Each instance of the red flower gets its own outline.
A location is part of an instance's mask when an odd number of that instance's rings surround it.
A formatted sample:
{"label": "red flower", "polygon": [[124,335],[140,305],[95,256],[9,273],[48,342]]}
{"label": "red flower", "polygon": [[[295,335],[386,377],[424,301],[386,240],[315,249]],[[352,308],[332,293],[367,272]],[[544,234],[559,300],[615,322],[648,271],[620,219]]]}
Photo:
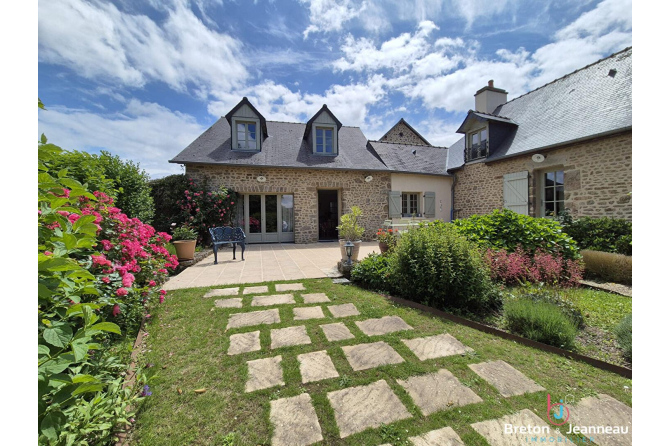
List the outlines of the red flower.
{"label": "red flower", "polygon": [[104,275],[101,279],[104,283],[109,284],[111,280],[110,279],[109,277],[105,276]]}
{"label": "red flower", "polygon": [[152,287],[156,286],[156,282],[154,280],[150,280],[148,284],[151,288]]}
{"label": "red flower", "polygon": [[126,296],[128,294],[128,290],[125,288],[118,288],[116,292],[117,295],[120,296]]}
{"label": "red flower", "polygon": [[117,317],[121,312],[120,306],[117,304],[115,304],[112,311],[112,315],[115,317]]}
{"label": "red flower", "polygon": [[50,251],[46,251],[45,250],[44,255],[49,256],[53,255],[52,254],[52,252]]}

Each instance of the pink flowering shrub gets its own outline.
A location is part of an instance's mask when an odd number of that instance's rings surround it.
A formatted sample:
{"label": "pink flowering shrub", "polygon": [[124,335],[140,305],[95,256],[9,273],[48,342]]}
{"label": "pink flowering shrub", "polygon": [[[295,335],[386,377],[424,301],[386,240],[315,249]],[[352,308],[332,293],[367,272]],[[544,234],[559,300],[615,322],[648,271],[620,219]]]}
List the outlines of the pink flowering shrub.
{"label": "pink flowering shrub", "polygon": [[487,249],[484,258],[493,280],[510,285],[516,285],[524,283],[543,283],[568,287],[577,286],[583,275],[583,266],[578,260],[565,259],[559,254],[553,254],[537,249],[534,254],[527,253],[519,247],[511,253],[504,250]]}
{"label": "pink flowering shrub", "polygon": [[200,185],[190,178],[188,181],[189,186],[184,192],[184,198],[178,202],[182,213],[181,222],[176,223],[187,223],[198,232],[198,243],[206,243],[210,241],[210,237],[208,229],[214,227],[235,225],[235,214],[237,195],[231,190],[225,188],[221,188],[217,191],[208,191],[206,185]]}

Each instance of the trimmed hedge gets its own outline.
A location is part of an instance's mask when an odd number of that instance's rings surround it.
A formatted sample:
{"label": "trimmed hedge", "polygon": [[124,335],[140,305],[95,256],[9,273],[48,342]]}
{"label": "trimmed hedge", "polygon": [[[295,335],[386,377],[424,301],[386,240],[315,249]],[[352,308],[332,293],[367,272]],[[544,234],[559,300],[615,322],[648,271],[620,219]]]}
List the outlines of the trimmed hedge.
{"label": "trimmed hedge", "polygon": [[625,220],[606,217],[598,218],[583,217],[576,219],[564,218],[563,231],[574,239],[578,245],[580,249],[585,249],[626,255],[631,257],[632,253],[632,222]]}

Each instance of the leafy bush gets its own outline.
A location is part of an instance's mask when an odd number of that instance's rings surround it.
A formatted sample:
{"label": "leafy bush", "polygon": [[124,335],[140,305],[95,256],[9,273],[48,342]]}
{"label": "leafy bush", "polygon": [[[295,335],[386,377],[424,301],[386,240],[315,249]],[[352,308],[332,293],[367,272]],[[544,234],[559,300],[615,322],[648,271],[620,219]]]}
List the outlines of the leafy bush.
{"label": "leafy bush", "polygon": [[362,211],[358,206],[353,206],[350,213],[342,215],[340,219],[341,223],[337,228],[339,232],[339,237],[344,240],[351,241],[359,241],[362,237],[365,229],[357,224],[359,219],[362,215]]}
{"label": "leafy bush", "polygon": [[632,284],[632,257],[619,254],[609,253],[597,251],[583,250],[582,254],[587,276],[593,276],[608,281],[625,284]]}
{"label": "leafy bush", "polygon": [[452,223],[459,232],[470,240],[485,248],[502,249],[513,252],[520,246],[523,251],[533,254],[537,249],[553,254],[559,254],[567,259],[574,260],[579,258],[579,252],[576,242],[563,231],[559,223],[550,219],[536,218],[516,213],[510,210],[496,210],[486,215],[474,215],[466,219],[456,220]]}
{"label": "leafy bush", "polygon": [[574,343],[577,332],[576,324],[567,316],[563,312],[561,308],[551,303],[534,301],[534,300],[522,298],[508,301],[504,307],[504,313],[505,327],[512,332],[533,340],[558,347],[568,349],[574,348]]}
{"label": "leafy bush", "polygon": [[107,194],[97,191],[93,193],[59,166],[62,149],[47,142],[43,135],[38,148],[38,422],[40,444],[103,444],[109,442],[113,430],[119,424],[127,423],[132,414],[124,409],[141,398],[136,389],[122,387],[124,379],[120,373],[128,368],[127,362],[114,355],[114,347],[124,336],[133,337],[149,306],[153,300],[163,301],[165,294],[158,286],[167,276],[167,268],[175,267],[176,259],[168,254],[163,245],[171,238],[168,234],[156,233],[152,227],[122,213]]}
{"label": "leafy bush", "polygon": [[390,276],[393,288],[404,297],[440,309],[451,309],[469,312],[476,312],[497,308],[500,304],[500,293],[492,283],[480,252],[476,246],[461,235],[450,225],[424,225],[409,230],[402,235],[395,250],[389,257],[391,272]]}
{"label": "leafy bush", "polygon": [[113,155],[106,151],[101,151],[100,155],[77,151],[61,152],[52,162],[52,168],[56,171],[62,169],[68,169],[68,177],[87,184],[89,190],[94,190],[102,192],[115,199],[116,206],[131,218],[137,218],[150,224],[154,216],[154,208],[149,183],[149,175],[137,164],[130,161],[124,161],[117,155]]}
{"label": "leafy bush", "polygon": [[197,240],[198,236],[197,232],[191,228],[187,223],[173,230],[173,238],[175,241],[184,240]]}
{"label": "leafy bush", "polygon": [[559,292],[553,289],[549,289],[539,286],[525,286],[522,290],[518,297],[535,302],[542,302],[552,304],[560,308],[563,313],[572,320],[577,327],[580,328],[584,326],[584,318],[582,312],[574,303]]}
{"label": "leafy bush", "polygon": [[153,224],[157,231],[169,232],[172,223],[180,225],[185,222],[185,218],[181,203],[185,197],[184,192],[189,189],[190,183],[187,177],[181,173],[150,181],[151,195],[154,203],[155,219]]}
{"label": "leafy bush", "polygon": [[198,242],[202,244],[210,240],[209,228],[234,225],[235,219],[235,204],[237,195],[232,190],[222,187],[217,191],[208,191],[206,183],[200,184],[194,183],[196,182],[189,178],[189,188],[184,191],[184,197],[179,203],[182,210],[182,221],[193,227],[198,232]]}
{"label": "leafy bush", "polygon": [[619,324],[614,330],[618,342],[623,351],[624,357],[630,362],[632,362],[632,313],[623,318]]}
{"label": "leafy bush", "polygon": [[577,219],[565,218],[563,225],[563,231],[574,239],[578,245],[580,249],[584,249],[614,253],[632,256],[632,223],[623,219],[617,219],[606,217],[598,218],[586,217],[582,217]]}
{"label": "leafy bush", "polygon": [[351,280],[366,288],[378,291],[392,291],[392,286],[390,278],[391,274],[389,256],[372,253],[358,263],[356,263],[351,272]]}
{"label": "leafy bush", "polygon": [[574,260],[566,260],[559,254],[551,254],[537,249],[534,254],[525,253],[520,247],[509,253],[505,250],[488,249],[483,257],[490,271],[492,280],[509,285],[516,285],[526,283],[544,283],[552,285],[559,285],[569,287],[578,285],[583,276],[583,267],[580,261]]}

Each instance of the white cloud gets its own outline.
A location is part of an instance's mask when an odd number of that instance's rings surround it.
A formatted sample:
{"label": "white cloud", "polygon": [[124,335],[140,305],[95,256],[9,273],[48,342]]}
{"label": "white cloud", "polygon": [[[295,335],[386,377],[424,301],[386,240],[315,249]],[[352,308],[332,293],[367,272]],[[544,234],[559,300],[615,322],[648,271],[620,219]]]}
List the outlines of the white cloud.
{"label": "white cloud", "polygon": [[151,81],[162,81],[177,91],[184,92],[190,87],[204,95],[225,93],[241,85],[248,76],[242,53],[243,44],[231,36],[213,31],[202,23],[193,13],[188,6],[179,1],[166,8],[167,18],[159,25],[147,16],[125,13],[110,3],[65,0],[57,2],[40,0],[38,21],[40,61],[70,67],[81,76],[95,80],[101,78],[133,87],[141,87]]}
{"label": "white cloud", "polygon": [[513,1],[503,0],[492,1],[488,0],[451,0],[451,8],[461,17],[465,19],[466,23],[466,28],[470,28],[476,20],[482,17],[488,18],[501,15],[504,12],[508,12],[514,9]]}
{"label": "white cloud", "polygon": [[205,130],[192,116],[173,111],[154,103],[145,103],[132,98],[122,112],[106,115],[83,110],[77,110],[60,107],[48,107],[48,110],[39,112],[39,132],[45,134],[51,142],[67,150],[82,150],[95,153],[99,148],[103,148],[125,159],[130,159],[136,162],[154,178],[182,171],[178,165],[167,163]]}
{"label": "white cloud", "polygon": [[632,0],[604,0],[596,6],[596,8],[583,14],[576,20],[556,33],[556,39],[563,40],[594,35],[603,35],[610,31],[614,28],[619,29],[628,30],[632,29]]}
{"label": "white cloud", "polygon": [[312,33],[317,32],[326,32],[341,31],[344,23],[359,16],[367,7],[366,2],[354,2],[350,0],[299,0],[304,4],[309,4],[310,16],[310,25],[304,30],[303,35],[305,39]]}

